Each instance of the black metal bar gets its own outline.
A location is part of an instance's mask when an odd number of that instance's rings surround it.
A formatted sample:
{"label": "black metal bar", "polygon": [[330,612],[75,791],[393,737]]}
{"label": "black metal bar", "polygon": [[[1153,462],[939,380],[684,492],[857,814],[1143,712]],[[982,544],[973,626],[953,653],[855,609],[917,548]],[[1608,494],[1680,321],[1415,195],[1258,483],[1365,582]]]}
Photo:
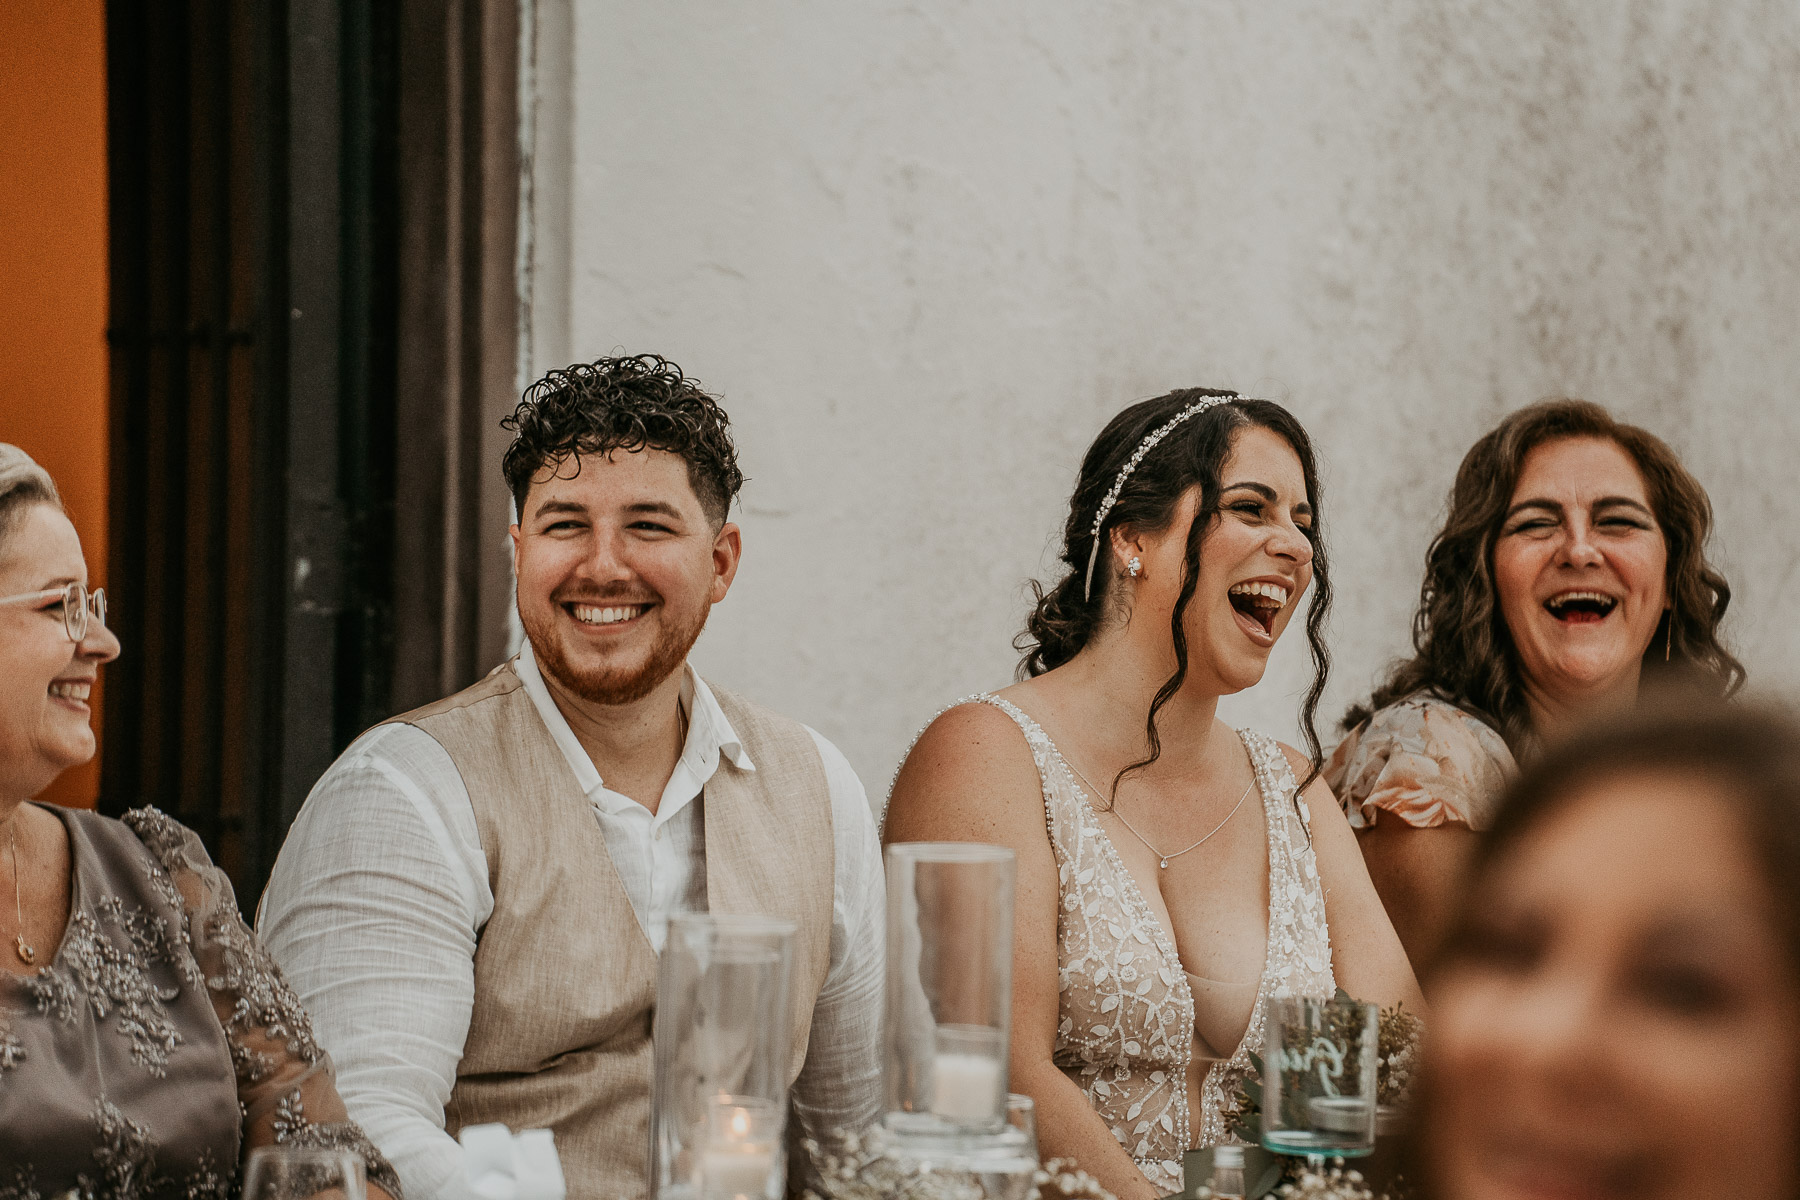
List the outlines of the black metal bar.
{"label": "black metal bar", "polygon": [[[221,656],[215,619],[220,568],[219,539],[214,536],[215,512],[222,510],[216,467],[223,462],[218,413],[225,400],[218,379],[220,362],[210,338],[196,338],[185,345],[182,387],[170,391],[185,396],[184,421],[168,430],[171,449],[178,440],[186,468],[181,510],[180,572],[169,581],[181,602],[169,619],[179,626],[177,659],[184,687],[178,720],[179,754],[174,764],[181,816],[209,845],[218,846],[219,738],[220,689],[214,685]],[[194,324],[205,330],[222,323],[218,280],[229,267],[221,233],[228,216],[223,183],[229,169],[220,137],[230,65],[221,29],[219,0],[192,0],[187,16],[188,87],[185,157],[187,165],[187,257],[183,292]]]}
{"label": "black metal bar", "polygon": [[334,741],[342,745],[386,715],[391,685],[392,631],[393,467],[396,435],[394,393],[397,386],[394,357],[398,262],[395,247],[396,149],[394,97],[396,6],[357,3],[345,6],[343,32],[342,278],[343,282],[339,491],[346,519],[345,599],[338,627]]}
{"label": "black metal bar", "polygon": [[110,621],[129,650],[108,668],[105,694],[101,810],[123,812],[143,791],[141,742],[146,674],[141,653],[145,614],[143,599],[134,590],[145,574],[145,545],[139,532],[150,467],[143,455],[117,453],[118,446],[145,446],[148,433],[144,340],[148,208],[141,200],[147,176],[148,110],[142,99],[148,90],[148,59],[139,52],[145,40],[144,13],[139,5],[109,0],[106,7],[109,209],[109,429],[114,448],[108,467],[108,577],[113,599]]}
{"label": "black metal bar", "polygon": [[286,641],[286,459],[290,240],[288,234],[288,25],[286,4],[252,4],[247,50],[254,101],[260,114],[247,171],[254,185],[254,222],[248,258],[255,270],[250,302],[259,339],[250,373],[254,401],[247,424],[249,477],[247,558],[243,582],[245,642],[241,648],[246,690],[240,758],[244,777],[242,813],[245,867],[234,879],[241,907],[253,908],[288,826],[279,813],[285,684],[290,663]]}
{"label": "black metal bar", "polygon": [[[337,616],[342,606],[344,522],[338,496],[339,476],[342,291],[341,209],[342,101],[340,14],[336,0],[291,0],[288,13],[288,139],[289,319],[288,406],[286,461],[288,470],[286,651],[290,659],[329,666],[337,661]],[[334,752],[333,724],[334,671],[289,671],[284,681],[281,777],[278,810],[284,824],[295,816],[311,785],[329,765]]]}
{"label": "black metal bar", "polygon": [[446,251],[455,241],[454,209],[458,185],[453,129],[455,94],[450,43],[459,0],[400,0],[400,40],[406,51],[401,57],[398,89],[400,268],[407,285],[398,298],[397,371],[407,385],[396,394],[397,424],[406,431],[406,452],[395,461],[395,494],[411,501],[409,512],[394,523],[394,615],[393,700],[396,707],[411,708],[445,694],[444,633],[449,517],[443,499],[449,495],[450,426],[456,403],[454,298],[460,285],[460,264]]}

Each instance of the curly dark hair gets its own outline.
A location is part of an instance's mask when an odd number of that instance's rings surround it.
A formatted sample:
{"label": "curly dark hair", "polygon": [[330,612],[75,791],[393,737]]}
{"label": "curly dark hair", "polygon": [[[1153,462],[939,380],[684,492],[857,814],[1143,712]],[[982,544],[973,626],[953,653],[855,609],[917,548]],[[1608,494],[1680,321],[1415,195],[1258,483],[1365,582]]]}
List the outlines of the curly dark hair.
{"label": "curly dark hair", "polygon": [[1617,443],[1637,464],[1668,550],[1666,588],[1672,606],[1642,656],[1644,683],[1673,684],[1721,697],[1735,693],[1745,680],[1744,668],[1719,640],[1718,630],[1732,595],[1726,579],[1704,557],[1713,517],[1707,494],[1666,443],[1644,429],[1618,421],[1601,405],[1561,398],[1519,409],[1474,444],[1461,463],[1451,492],[1449,517],[1431,544],[1413,628],[1414,656],[1395,668],[1366,704],[1350,707],[1342,725],[1347,731],[1361,725],[1378,709],[1423,690],[1494,726],[1517,755],[1530,739],[1529,713],[1514,645],[1502,614],[1493,574],[1493,551],[1527,454],[1537,446],[1563,438],[1597,437]]}
{"label": "curly dark hair", "polygon": [[1146,718],[1147,757],[1124,768],[1113,781],[1113,794],[1125,777],[1154,763],[1162,753],[1157,715],[1182,686],[1189,666],[1184,618],[1198,581],[1200,554],[1208,524],[1219,511],[1222,469],[1240,429],[1264,427],[1286,439],[1299,458],[1314,519],[1311,528],[1314,591],[1305,626],[1316,674],[1302,705],[1302,723],[1312,767],[1300,791],[1318,774],[1324,761],[1314,721],[1329,671],[1329,654],[1322,635],[1332,596],[1322,532],[1321,489],[1310,439],[1297,419],[1279,404],[1214,389],[1190,388],[1135,404],[1115,416],[1100,433],[1083,459],[1066,521],[1060,558],[1069,572],[1049,591],[1033,580],[1036,606],[1013,646],[1023,654],[1018,673],[1021,679],[1040,675],[1071,660],[1103,625],[1115,596],[1112,569],[1096,569],[1091,597],[1084,597],[1086,569],[1097,536],[1091,527],[1099,505],[1123,467],[1145,437],[1194,402],[1211,395],[1230,400],[1184,421],[1146,455],[1126,482],[1097,537],[1104,540],[1115,525],[1156,533],[1168,529],[1181,499],[1192,486],[1201,488],[1200,504],[1188,533],[1181,588],[1169,623],[1178,667],[1156,694]]}
{"label": "curly dark hair", "polygon": [[744,480],[729,431],[729,419],[717,401],[676,365],[657,354],[605,358],[549,372],[525,391],[518,406],[500,425],[515,435],[503,458],[502,469],[521,515],[531,482],[547,467],[558,473],[570,461],[579,472],[579,456],[653,448],[677,455],[686,461],[690,483],[712,525],[721,526]]}

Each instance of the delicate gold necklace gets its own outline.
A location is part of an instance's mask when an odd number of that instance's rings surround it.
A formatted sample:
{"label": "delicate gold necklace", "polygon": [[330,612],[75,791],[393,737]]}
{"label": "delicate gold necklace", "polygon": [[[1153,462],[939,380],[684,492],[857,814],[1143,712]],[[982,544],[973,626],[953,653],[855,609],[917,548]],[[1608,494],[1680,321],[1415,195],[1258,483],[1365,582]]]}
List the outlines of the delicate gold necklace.
{"label": "delicate gold necklace", "polygon": [[25,939],[22,911],[22,891],[16,841],[16,828],[17,814],[15,814],[10,831],[10,848],[15,881],[15,909],[17,921],[17,932],[15,938],[16,954],[25,965],[32,965],[35,961],[35,950]]}
{"label": "delicate gold necklace", "polygon": [[[1171,859],[1177,858],[1197,848],[1222,829],[1236,814],[1246,800],[1256,782],[1253,770],[1252,779],[1237,803],[1224,819],[1207,834],[1184,849],[1166,854],[1162,853],[1144,837],[1114,805],[1109,811],[1148,849],[1159,858],[1160,869],[1166,870]],[[1092,793],[1098,794],[1099,790],[1088,778],[1065,757],[1063,761],[1087,786]]]}

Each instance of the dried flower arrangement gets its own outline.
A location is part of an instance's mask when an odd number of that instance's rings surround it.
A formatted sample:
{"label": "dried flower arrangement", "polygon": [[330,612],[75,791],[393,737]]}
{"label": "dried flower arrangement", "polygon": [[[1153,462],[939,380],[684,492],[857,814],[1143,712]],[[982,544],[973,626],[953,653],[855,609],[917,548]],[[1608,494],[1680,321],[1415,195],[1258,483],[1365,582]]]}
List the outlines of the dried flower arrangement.
{"label": "dried flower arrangement", "polygon": [[[803,1200],[990,1200],[977,1181],[964,1174],[939,1172],[897,1162],[855,1134],[839,1138],[829,1150],[811,1139],[802,1143],[817,1172],[816,1186],[803,1192]],[[1068,1160],[1051,1160],[1038,1167],[1025,1200],[1117,1200],[1097,1180]]]}
{"label": "dried flower arrangement", "polygon": [[[1272,1195],[1299,1200],[1404,1200],[1404,1180],[1396,1178],[1379,1198],[1371,1195],[1360,1173],[1335,1169],[1319,1174],[1308,1169],[1304,1158],[1272,1154],[1260,1147],[1263,1062],[1259,1056],[1251,1055],[1256,1073],[1240,1086],[1228,1124],[1233,1135],[1246,1144],[1246,1200]],[[1396,1117],[1405,1109],[1415,1080],[1425,1023],[1398,1003],[1380,1012],[1378,1019],[1377,1073],[1377,1101],[1385,1119],[1390,1112]],[[1188,1154],[1185,1164],[1190,1175],[1210,1171],[1210,1151],[1199,1151]],[[1347,1043],[1357,1039],[1359,1032],[1347,1028],[1338,1031]],[[1351,1000],[1340,988],[1336,999]],[[1308,1190],[1296,1192],[1303,1182]]]}
{"label": "dried flower arrangement", "polygon": [[1397,1004],[1380,1012],[1378,1050],[1378,1102],[1382,1107],[1402,1111],[1409,1100],[1419,1060],[1420,1045],[1424,1032],[1424,1022],[1416,1015],[1404,1010],[1403,1005]]}
{"label": "dried flower arrangement", "polygon": [[[1379,1013],[1377,1060],[1377,1101],[1381,1108],[1401,1111],[1407,1103],[1415,1077],[1424,1025],[1420,1018],[1397,1004]],[[1260,1137],[1263,1063],[1260,1056],[1251,1055],[1256,1075],[1245,1080],[1235,1097],[1230,1127],[1233,1134],[1248,1144],[1255,1144]],[[1340,1035],[1348,1042],[1356,1040],[1357,1032],[1345,1029]],[[1336,998],[1348,1000],[1348,996],[1340,989]]]}
{"label": "dried flower arrangement", "polygon": [[[802,1200],[991,1200],[977,1181],[965,1175],[932,1171],[897,1162],[854,1134],[837,1140],[829,1149],[809,1140],[804,1145],[816,1172],[815,1186],[804,1191]],[[1335,1167],[1319,1173],[1308,1169],[1304,1159],[1273,1155],[1259,1147],[1262,1062],[1255,1060],[1256,1074],[1238,1092],[1230,1129],[1247,1146],[1246,1179],[1248,1200],[1272,1194],[1282,1200],[1406,1200],[1403,1180],[1396,1179],[1386,1191],[1376,1196],[1359,1172]],[[1385,1109],[1399,1110],[1406,1105],[1415,1077],[1424,1022],[1398,1005],[1381,1011],[1378,1028],[1378,1103]],[[1037,1170],[1024,1200],[1116,1200],[1100,1182],[1068,1160],[1051,1160]],[[1210,1149],[1187,1154],[1188,1178],[1210,1175]],[[1202,1187],[1186,1193],[1198,1200],[1213,1200],[1209,1189]]]}
{"label": "dried flower arrangement", "polygon": [[[1274,1194],[1282,1200],[1378,1200],[1357,1171],[1334,1167],[1321,1172],[1302,1169],[1295,1180],[1280,1187]],[[1210,1189],[1202,1187],[1196,1193],[1197,1200],[1215,1200]]]}

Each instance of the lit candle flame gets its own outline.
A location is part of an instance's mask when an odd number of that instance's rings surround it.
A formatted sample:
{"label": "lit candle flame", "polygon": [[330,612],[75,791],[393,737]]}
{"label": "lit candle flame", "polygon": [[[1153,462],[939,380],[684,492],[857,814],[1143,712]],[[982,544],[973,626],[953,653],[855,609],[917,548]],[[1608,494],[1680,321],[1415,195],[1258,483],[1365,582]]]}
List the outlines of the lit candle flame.
{"label": "lit candle flame", "polygon": [[734,1139],[745,1139],[749,1132],[749,1121],[747,1111],[741,1108],[734,1110],[729,1123],[730,1132]]}

